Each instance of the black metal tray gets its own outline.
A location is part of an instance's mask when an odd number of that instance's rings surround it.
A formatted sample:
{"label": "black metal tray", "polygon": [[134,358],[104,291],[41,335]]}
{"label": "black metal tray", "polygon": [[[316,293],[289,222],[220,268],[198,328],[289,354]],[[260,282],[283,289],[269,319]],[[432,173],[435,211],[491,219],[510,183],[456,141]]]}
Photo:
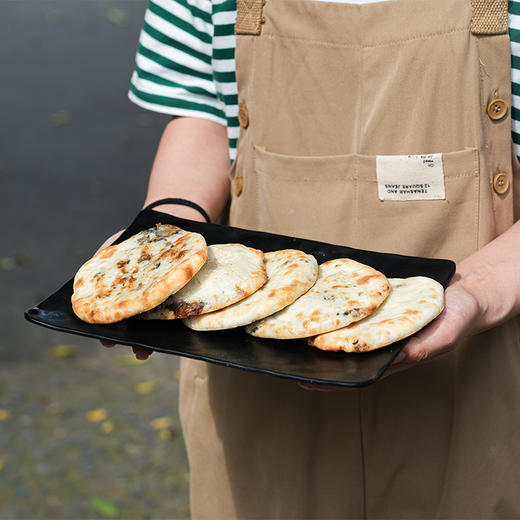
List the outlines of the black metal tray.
{"label": "black metal tray", "polygon": [[[112,341],[119,344],[147,347],[157,351],[203,360],[223,365],[307,382],[346,386],[364,386],[372,383],[379,378],[406,344],[404,340],[372,352],[355,354],[324,352],[308,346],[305,340],[273,340],[256,338],[245,333],[242,328],[216,332],[196,332],[186,328],[180,320],[168,321],[150,321],[129,319],[110,325],[87,324],[74,315],[70,302],[73,281],[69,280],[65,285],[37,306],[25,312],[26,319],[33,323],[68,333]],[[182,219],[152,210],[143,210],[116,242],[120,242],[141,230],[154,226],[158,222],[173,224],[184,229],[200,233],[204,236],[208,244],[238,242],[267,252],[287,248],[299,249],[315,256],[319,264],[335,258],[348,257],[374,267],[389,277],[429,276],[446,287],[455,271],[455,263],[449,260],[431,259],[366,251],[302,239]]]}

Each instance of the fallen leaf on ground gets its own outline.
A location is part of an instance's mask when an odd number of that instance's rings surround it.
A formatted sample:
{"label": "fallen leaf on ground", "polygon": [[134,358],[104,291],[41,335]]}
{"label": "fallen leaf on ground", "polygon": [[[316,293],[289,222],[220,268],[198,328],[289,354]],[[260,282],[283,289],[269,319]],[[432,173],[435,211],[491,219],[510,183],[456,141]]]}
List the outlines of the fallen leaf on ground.
{"label": "fallen leaf on ground", "polygon": [[152,420],[150,424],[151,424],[152,428],[156,430],[161,430],[170,427],[172,424],[172,418],[168,416],[163,416],[165,417],[159,417]]}
{"label": "fallen leaf on ground", "polygon": [[144,394],[142,395],[148,394],[156,390],[158,385],[156,380],[152,380],[150,381],[138,383],[134,386],[134,390],[139,394]]}
{"label": "fallen leaf on ground", "polygon": [[6,270],[6,271],[15,269],[16,265],[16,262],[14,258],[8,257],[0,257],[0,270]]}
{"label": "fallen leaf on ground", "polygon": [[34,258],[27,254],[23,253],[19,253],[14,256],[14,259],[16,263],[16,265],[21,267],[28,268],[33,266],[34,264]]}
{"label": "fallen leaf on ground", "polygon": [[101,408],[93,410],[87,412],[86,416],[88,421],[91,422],[98,422],[103,421],[107,418],[108,414],[106,410],[107,409]]}
{"label": "fallen leaf on ground", "polygon": [[112,421],[104,421],[101,425],[101,431],[106,434],[109,434],[113,432],[114,430],[114,425]]}
{"label": "fallen leaf on ground", "polygon": [[9,410],[1,409],[0,410],[0,421],[6,421],[10,419],[11,417],[11,413]]}
{"label": "fallen leaf on ground", "polygon": [[71,121],[71,117],[69,112],[65,110],[61,110],[59,111],[54,113],[50,116],[50,120],[52,125],[57,128],[69,125]]}
{"label": "fallen leaf on ground", "polygon": [[119,513],[118,507],[112,503],[105,499],[95,496],[96,497],[91,497],[90,501],[91,505],[95,511],[108,518],[115,518]]}
{"label": "fallen leaf on ground", "polygon": [[107,10],[106,15],[107,19],[111,22],[115,24],[121,26],[126,24],[127,18],[127,13],[122,8],[112,7]]}
{"label": "fallen leaf on ground", "polygon": [[66,344],[58,344],[51,347],[51,356],[54,358],[68,358],[73,357],[77,354],[75,346]]}
{"label": "fallen leaf on ground", "polygon": [[177,433],[176,429],[172,427],[170,427],[160,430],[159,435],[162,440],[169,440],[173,438],[177,435]]}

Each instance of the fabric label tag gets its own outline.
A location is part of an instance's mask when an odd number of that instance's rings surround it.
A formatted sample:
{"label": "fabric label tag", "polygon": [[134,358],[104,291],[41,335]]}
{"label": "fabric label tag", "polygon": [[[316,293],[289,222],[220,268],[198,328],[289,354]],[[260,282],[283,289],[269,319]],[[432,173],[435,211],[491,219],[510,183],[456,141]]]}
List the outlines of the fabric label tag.
{"label": "fabric label tag", "polygon": [[438,200],[445,199],[444,173],[442,159],[442,153],[415,155],[392,155],[376,156],[376,166],[379,200],[385,200],[407,201],[412,200]]}

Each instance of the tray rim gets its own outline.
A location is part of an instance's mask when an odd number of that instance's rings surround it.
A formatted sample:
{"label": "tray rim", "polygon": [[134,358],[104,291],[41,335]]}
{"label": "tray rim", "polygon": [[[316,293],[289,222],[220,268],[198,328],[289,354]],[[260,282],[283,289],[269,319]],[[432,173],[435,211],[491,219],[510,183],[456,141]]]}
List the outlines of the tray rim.
{"label": "tray rim", "polygon": [[[266,368],[256,368],[198,354],[193,354],[175,349],[149,345],[138,342],[111,338],[99,333],[76,330],[49,323],[32,314],[43,312],[41,305],[72,282],[73,277],[39,303],[24,312],[24,318],[29,322],[53,330],[69,334],[100,340],[115,341],[119,344],[126,346],[137,346],[160,352],[203,361],[222,366],[235,368],[249,372],[284,378],[297,381],[333,386],[353,388],[369,386],[379,380],[413,335],[376,350],[378,351],[396,349],[373,377],[362,382],[342,381],[332,381],[291,374]],[[444,264],[448,270],[446,285],[442,284],[446,290],[456,270],[456,263],[448,259],[421,257],[376,251],[365,250],[302,238],[289,236],[219,224],[199,222],[171,215],[151,209],[145,209],[139,212],[123,232],[112,244],[120,243],[126,239],[127,230],[132,227],[139,217],[144,213],[153,213],[158,222],[162,215],[169,219],[173,218],[177,221],[186,222],[190,225],[194,224],[204,227],[210,226],[216,229],[232,229],[242,232],[255,234],[259,233],[265,237],[282,237],[286,239],[309,241],[331,247],[346,247],[352,250],[371,255],[380,255],[384,257],[389,257],[422,260],[429,263],[436,262]],[[367,353],[348,353],[349,356],[363,356]]]}
{"label": "tray rim", "polygon": [[[206,362],[222,366],[239,369],[248,372],[288,379],[301,382],[340,387],[357,388],[368,386],[379,380],[388,367],[403,348],[405,344],[395,347],[399,343],[404,342],[407,338],[402,340],[381,348],[381,349],[390,347],[394,344],[395,352],[391,356],[388,364],[382,366],[374,377],[362,382],[332,381],[289,374],[270,369],[259,369],[224,361],[214,358],[177,351],[173,348],[169,349],[161,347],[145,345],[138,342],[131,342],[124,340],[118,340],[117,345],[142,347],[153,351]],[[30,312],[38,306],[36,306],[24,312],[24,316],[27,321],[36,325],[63,333],[75,335],[92,339],[113,341],[114,340],[100,334],[92,333],[88,333],[81,331],[71,331],[61,327],[44,322],[30,315]],[[362,356],[364,353],[349,353],[349,355],[357,355]]]}

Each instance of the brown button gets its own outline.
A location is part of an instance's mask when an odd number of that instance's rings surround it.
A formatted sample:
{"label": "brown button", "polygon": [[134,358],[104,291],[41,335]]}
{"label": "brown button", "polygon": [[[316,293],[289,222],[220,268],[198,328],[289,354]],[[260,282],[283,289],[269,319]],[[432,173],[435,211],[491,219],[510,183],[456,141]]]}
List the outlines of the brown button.
{"label": "brown button", "polygon": [[507,113],[507,106],[506,102],[502,99],[497,98],[490,101],[487,108],[487,112],[489,116],[492,120],[499,120],[503,118]]}
{"label": "brown button", "polygon": [[239,110],[238,114],[238,118],[240,126],[244,128],[248,126],[249,122],[249,118],[248,109],[245,107],[241,107]]}
{"label": "brown button", "polygon": [[507,191],[509,187],[509,179],[506,173],[497,173],[494,177],[493,181],[493,185],[495,192],[501,195],[507,192]]}
{"label": "brown button", "polygon": [[232,185],[234,195],[238,197],[242,192],[243,188],[243,177],[240,175],[238,175],[233,178]]}

